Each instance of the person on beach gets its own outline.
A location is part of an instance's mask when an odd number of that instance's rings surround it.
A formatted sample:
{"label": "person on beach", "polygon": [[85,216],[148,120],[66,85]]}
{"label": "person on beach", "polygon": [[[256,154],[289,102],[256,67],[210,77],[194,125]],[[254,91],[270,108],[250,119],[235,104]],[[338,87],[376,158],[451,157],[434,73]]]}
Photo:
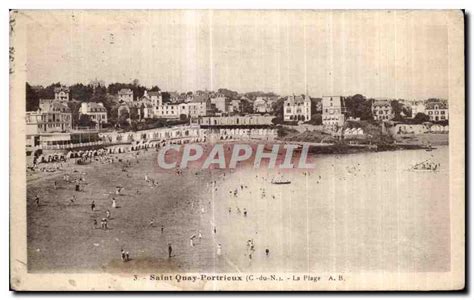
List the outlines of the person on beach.
{"label": "person on beach", "polygon": [[76,181],[75,190],[77,192],[81,191],[80,190],[80,184],[77,182]]}
{"label": "person on beach", "polygon": [[108,228],[108,222],[106,218],[102,218],[101,224],[101,228],[104,230],[107,230]]}
{"label": "person on beach", "polygon": [[115,198],[112,198],[112,206],[113,208],[117,208],[117,204]]}
{"label": "person on beach", "polygon": [[265,248],[265,253],[267,257],[269,256],[269,252],[270,252],[268,248],[266,250]]}
{"label": "person on beach", "polygon": [[125,260],[126,262],[130,261],[130,256],[128,250],[125,254]]}
{"label": "person on beach", "polygon": [[194,237],[193,235],[190,239],[190,246],[193,247],[194,247]]}
{"label": "person on beach", "polygon": [[126,256],[125,252],[122,248],[121,251],[121,259],[124,263],[125,262]]}
{"label": "person on beach", "polygon": [[198,233],[198,238],[200,242],[202,238],[202,235],[200,231]]}
{"label": "person on beach", "polygon": [[167,257],[171,258],[172,254],[172,247],[171,243],[168,243],[168,254],[169,256]]}
{"label": "person on beach", "polygon": [[91,210],[94,211],[96,206],[95,203],[94,199],[91,204]]}
{"label": "person on beach", "polygon": [[70,200],[70,205],[74,205],[75,203],[76,197],[74,194]]}
{"label": "person on beach", "polygon": [[93,225],[94,229],[98,229],[97,228],[98,223],[96,219],[93,220]]}
{"label": "person on beach", "polygon": [[222,247],[220,243],[219,245],[218,243],[216,252],[217,256],[221,256],[222,254]]}
{"label": "person on beach", "polygon": [[154,227],[154,221],[152,218],[149,222],[149,227]]}
{"label": "person on beach", "polygon": [[57,190],[57,183],[58,182],[54,181],[54,190]]}
{"label": "person on beach", "polygon": [[111,214],[109,210],[107,210],[106,213],[106,218],[109,219],[110,219]]}
{"label": "person on beach", "polygon": [[36,195],[34,199],[34,201],[37,207],[41,206],[40,205],[40,200],[39,195]]}
{"label": "person on beach", "polygon": [[161,234],[163,234],[164,230],[164,226],[162,224],[161,229]]}
{"label": "person on beach", "polygon": [[245,207],[243,210],[244,217],[247,217],[247,211]]}

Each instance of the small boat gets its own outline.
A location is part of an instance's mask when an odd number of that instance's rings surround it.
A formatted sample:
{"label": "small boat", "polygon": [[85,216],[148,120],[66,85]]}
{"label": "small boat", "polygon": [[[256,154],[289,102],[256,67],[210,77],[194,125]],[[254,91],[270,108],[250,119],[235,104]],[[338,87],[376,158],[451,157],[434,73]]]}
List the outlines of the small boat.
{"label": "small boat", "polygon": [[427,148],[426,146],[425,151],[429,152],[436,149],[437,148],[433,148],[431,144],[432,143],[428,143]]}
{"label": "small boat", "polygon": [[426,160],[411,167],[410,170],[415,171],[421,171],[436,172],[440,166],[440,164],[438,163],[433,162],[429,160]]}
{"label": "small boat", "polygon": [[281,175],[280,177],[276,179],[274,177],[271,182],[273,184],[280,184],[278,185],[285,184],[291,184],[291,181],[288,179],[284,179]]}
{"label": "small boat", "polygon": [[291,181],[287,180],[282,181],[278,181],[272,180],[271,183],[274,184],[280,185],[285,184],[291,184]]}

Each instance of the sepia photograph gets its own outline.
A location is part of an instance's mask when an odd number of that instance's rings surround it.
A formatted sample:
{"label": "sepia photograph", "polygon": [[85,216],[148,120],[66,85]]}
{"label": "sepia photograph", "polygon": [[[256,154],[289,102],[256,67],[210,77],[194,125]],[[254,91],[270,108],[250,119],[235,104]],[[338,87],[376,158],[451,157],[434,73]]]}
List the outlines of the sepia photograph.
{"label": "sepia photograph", "polygon": [[10,287],[16,291],[404,291],[461,290],[465,287],[465,159],[464,12],[460,10],[21,10],[10,10]]}

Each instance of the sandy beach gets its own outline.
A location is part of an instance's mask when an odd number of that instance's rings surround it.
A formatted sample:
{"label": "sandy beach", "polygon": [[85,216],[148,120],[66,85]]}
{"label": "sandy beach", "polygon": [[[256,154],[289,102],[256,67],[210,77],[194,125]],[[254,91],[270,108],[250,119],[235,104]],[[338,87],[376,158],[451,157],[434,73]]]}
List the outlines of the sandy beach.
{"label": "sandy beach", "polygon": [[[118,155],[121,162],[108,163],[94,162],[88,165],[72,165],[72,169],[67,171],[71,179],[85,177],[84,191],[74,192],[75,185],[64,181],[62,171],[45,177],[33,176],[28,180],[28,266],[30,272],[145,272],[236,272],[259,271],[303,272],[320,271],[354,272],[387,270],[404,272],[415,271],[449,271],[449,207],[447,181],[448,167],[448,147],[441,147],[431,153],[419,150],[341,155],[325,155],[313,157],[317,167],[312,171],[294,170],[283,174],[292,182],[287,185],[277,185],[270,183],[278,174],[278,170],[241,166],[234,170],[199,170],[191,167],[180,174],[159,169],[156,161],[157,153],[155,149]],[[439,171],[426,173],[408,171],[411,165],[429,158],[441,164]],[[108,231],[100,229],[100,220],[106,216],[106,209],[111,212]],[[120,252],[122,248],[130,253],[131,261],[122,263]],[[168,259],[168,242],[173,246],[173,256]],[[38,194],[40,198],[40,206],[36,207],[33,198]],[[120,195],[115,195],[117,185],[123,188]],[[145,176],[155,181],[156,185],[145,181]],[[253,240],[253,252],[248,245],[247,240]],[[118,204],[117,208],[112,207],[113,196]],[[221,255],[217,255],[217,245],[221,244]],[[90,209],[92,201],[96,204],[95,212]],[[70,200],[73,195],[77,196],[73,205]],[[93,221],[98,220],[99,225],[95,229]],[[194,234],[193,247],[189,240]],[[433,238],[422,238],[428,234]]]}

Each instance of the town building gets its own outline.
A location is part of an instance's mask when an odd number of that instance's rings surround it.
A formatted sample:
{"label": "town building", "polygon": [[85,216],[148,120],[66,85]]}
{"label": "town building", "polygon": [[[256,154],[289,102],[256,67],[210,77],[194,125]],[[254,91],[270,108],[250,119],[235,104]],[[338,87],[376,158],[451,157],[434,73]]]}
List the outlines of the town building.
{"label": "town building", "polygon": [[222,113],[227,113],[230,111],[229,109],[231,101],[229,98],[222,94],[217,94],[216,96],[211,98],[211,103],[216,109],[218,111]]}
{"label": "town building", "polygon": [[133,102],[133,91],[130,89],[121,89],[118,93],[118,98],[119,102],[123,103],[124,102],[128,103]]}
{"label": "town building", "polygon": [[207,95],[195,95],[191,101],[187,103],[189,114],[188,112],[189,117],[196,117],[205,116],[209,113],[208,112],[211,107],[211,101]]}
{"label": "town building", "polygon": [[429,117],[431,122],[432,121],[444,121],[449,120],[448,104],[447,101],[438,101],[434,102],[430,102],[426,103],[426,113]]}
{"label": "town building", "polygon": [[59,132],[68,132],[72,126],[72,116],[71,111],[67,104],[69,100],[69,88],[65,87],[58,87],[54,89],[55,95],[54,99],[39,99],[39,109],[35,111],[26,112],[26,127],[27,135],[31,134],[35,134]]}
{"label": "town building", "polygon": [[231,108],[231,112],[237,113],[239,112],[243,112],[243,100],[241,99],[232,99],[231,102],[230,106]]}
{"label": "town building", "polygon": [[[153,104],[154,100],[156,97],[156,92],[148,92],[146,89],[143,96],[138,99],[134,105],[135,108],[137,108],[138,115],[139,119],[144,119],[153,118],[155,114],[154,113],[154,108]],[[154,98],[152,98],[152,94],[153,96]]]}
{"label": "town building", "polygon": [[193,122],[199,124],[202,128],[213,127],[265,127],[273,125],[272,121],[275,116],[265,116],[256,114],[258,115],[233,116],[224,116],[220,117],[216,116],[209,116],[199,117],[197,120],[193,120]]}
{"label": "town building", "polygon": [[81,105],[81,109],[80,107],[79,113],[83,115],[89,115],[91,120],[92,121],[96,123],[96,128],[100,128],[100,124],[107,123],[107,111],[102,102],[82,102]]}
{"label": "town building", "polygon": [[284,121],[301,121],[306,122],[311,120],[311,101],[309,96],[305,95],[297,96],[291,94],[284,102],[284,107],[283,111],[284,117]]}
{"label": "town building", "polygon": [[[154,116],[160,118],[174,118],[176,119],[180,117],[180,105],[175,103],[167,102],[169,103],[163,103],[161,95],[160,96],[153,98],[156,104],[154,104]],[[173,93],[177,95],[177,93],[173,92]]]}
{"label": "town building", "polygon": [[393,119],[394,115],[393,113],[391,104],[389,100],[373,100],[372,105],[372,113],[374,120],[381,121],[387,121]]}
{"label": "town building", "polygon": [[425,101],[419,100],[414,100],[416,101],[411,101],[406,105],[409,106],[411,109],[411,114],[412,118],[416,118],[414,117],[419,113],[421,113],[426,114],[426,110]]}
{"label": "town building", "polygon": [[253,109],[254,113],[267,113],[268,111],[267,101],[266,98],[260,96],[258,97],[257,97],[253,104]]}
{"label": "town building", "polygon": [[345,114],[346,110],[345,108],[344,97],[340,96],[323,96],[321,101],[322,103],[322,123],[324,127],[328,128],[335,129],[339,128],[343,126],[345,121]]}
{"label": "town building", "polygon": [[53,133],[54,132],[67,132],[71,130],[72,124],[72,115],[70,109],[67,105],[59,101],[55,101],[50,103],[37,111],[26,112],[26,129],[27,135],[30,134]]}
{"label": "town building", "polygon": [[148,91],[148,96],[149,96],[153,106],[157,106],[158,104],[162,102],[162,95],[160,91],[150,91],[149,93]]}
{"label": "town building", "polygon": [[54,88],[55,98],[55,100],[59,101],[63,101],[65,102],[69,101],[69,97],[70,91],[68,87],[64,86],[62,86]]}

